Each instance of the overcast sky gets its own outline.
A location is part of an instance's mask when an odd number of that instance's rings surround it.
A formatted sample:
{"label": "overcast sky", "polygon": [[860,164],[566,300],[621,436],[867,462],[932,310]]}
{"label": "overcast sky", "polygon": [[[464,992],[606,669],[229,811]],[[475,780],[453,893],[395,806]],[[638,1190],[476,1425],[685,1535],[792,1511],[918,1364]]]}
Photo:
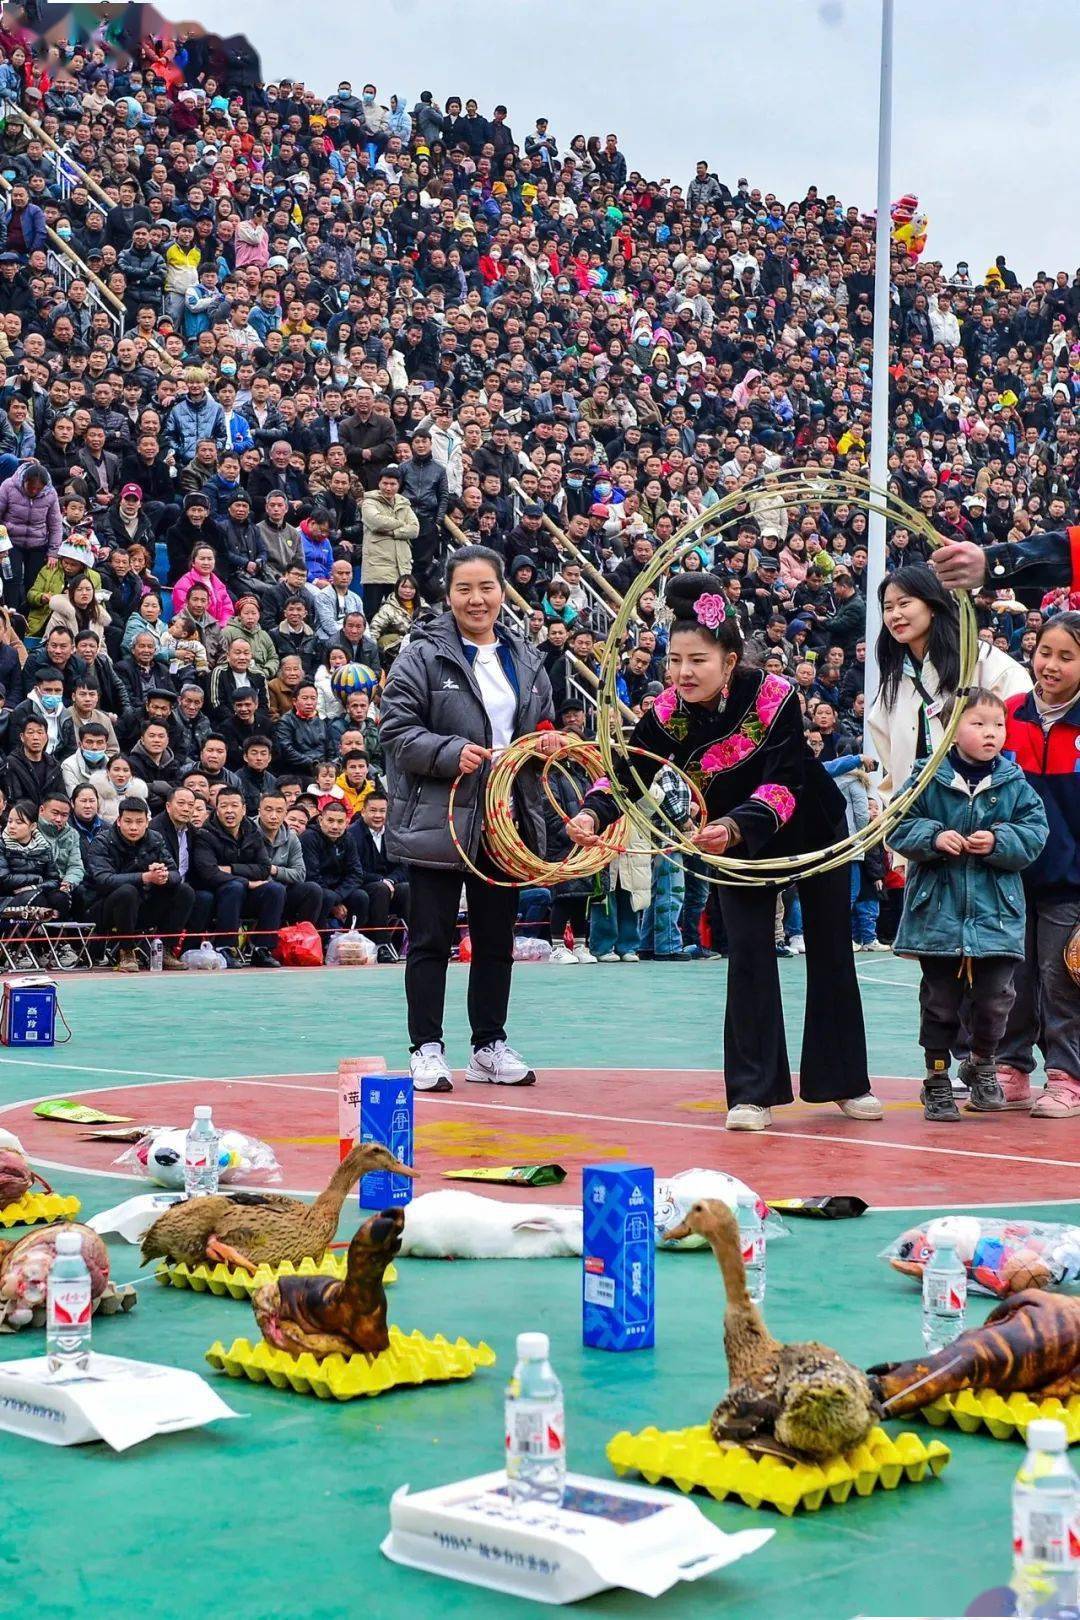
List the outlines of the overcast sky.
{"label": "overcast sky", "polygon": [[[502,100],[519,144],[542,113],[563,148],[576,133],[617,133],[630,168],[687,183],[700,156],[732,187],[740,175],[790,201],[813,183],[870,212],[875,204],[880,9],[877,0],[724,0],[459,0],[441,7],[414,0],[350,6],[331,0],[158,0],[168,16],[197,16],[208,29],[247,32],[271,80],[289,73],[326,94],[346,75],[356,88],[372,79],[385,102],[395,89],[412,105],[425,88],[445,107],[446,95],[475,96],[485,114]],[[962,257],[979,273],[1002,251],[1022,277],[1080,265],[1073,106],[1080,14],[1074,0],[1043,0],[1034,20],[1000,0],[979,8],[964,0],[899,0],[895,66],[892,195],[916,191],[931,223],[927,254],[951,267]]]}

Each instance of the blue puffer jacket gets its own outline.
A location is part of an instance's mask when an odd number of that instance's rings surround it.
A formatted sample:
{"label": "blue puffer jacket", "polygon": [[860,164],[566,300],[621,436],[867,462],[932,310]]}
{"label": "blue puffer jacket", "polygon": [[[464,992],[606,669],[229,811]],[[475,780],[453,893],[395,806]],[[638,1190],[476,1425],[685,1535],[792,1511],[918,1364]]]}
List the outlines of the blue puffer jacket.
{"label": "blue puffer jacket", "polygon": [[[1014,762],[1001,758],[973,791],[947,759],[889,838],[890,847],[909,861],[902,917],[894,948],[900,954],[949,957],[1024,956],[1026,911],[1021,871],[1037,858],[1048,836],[1047,819],[1041,800]],[[935,840],[946,829],[966,835],[991,829],[996,843],[989,856],[946,857],[934,848]],[[917,763],[909,784],[923,767]]]}

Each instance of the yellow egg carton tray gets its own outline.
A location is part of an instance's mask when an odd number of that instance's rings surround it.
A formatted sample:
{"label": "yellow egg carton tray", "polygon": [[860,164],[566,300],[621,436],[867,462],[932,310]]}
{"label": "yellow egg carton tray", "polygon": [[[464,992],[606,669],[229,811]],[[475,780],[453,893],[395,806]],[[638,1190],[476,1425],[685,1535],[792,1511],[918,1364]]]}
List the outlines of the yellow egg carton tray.
{"label": "yellow egg carton tray", "polygon": [[685,1492],[700,1488],[721,1502],[729,1497],[741,1499],[750,1508],[770,1507],[789,1517],[799,1508],[814,1512],[828,1502],[844,1503],[850,1495],[869,1496],[875,1489],[892,1490],[906,1480],[914,1484],[940,1475],[952,1456],[948,1447],[934,1440],[927,1445],[914,1433],[902,1433],[894,1438],[877,1426],[861,1446],[824,1464],[793,1464],[774,1456],[755,1456],[739,1446],[717,1444],[706,1425],[666,1432],[650,1427],[635,1435],[623,1430],[606,1447],[607,1458],[619,1475],[632,1471],[641,1474],[651,1486],[664,1479]]}
{"label": "yellow egg carton tray", "polygon": [[[320,1261],[305,1257],[298,1266],[287,1260],[276,1266],[260,1264],[254,1274],[219,1262],[212,1265],[203,1263],[191,1268],[185,1263],[165,1264],[155,1272],[156,1280],[164,1285],[238,1299],[248,1299],[260,1286],[288,1275],[314,1276],[323,1275],[344,1281],[346,1273],[346,1255],[327,1251]],[[391,1263],[384,1274],[384,1284],[390,1284],[398,1281],[398,1273]]]}
{"label": "yellow egg carton tray", "polygon": [[1024,1392],[1005,1395],[989,1390],[964,1390],[941,1398],[923,1410],[921,1416],[936,1428],[951,1423],[969,1434],[983,1428],[997,1440],[1024,1440],[1029,1422],[1040,1419],[1055,1419],[1065,1425],[1069,1445],[1080,1442],[1080,1395],[1063,1400],[1056,1398],[1038,1399]]}
{"label": "yellow egg carton tray", "polygon": [[77,1197],[46,1193],[27,1192],[21,1199],[0,1208],[0,1227],[8,1228],[54,1222],[70,1218],[78,1214],[82,1204]]}
{"label": "yellow egg carton tray", "polygon": [[469,1378],[477,1368],[494,1365],[495,1354],[485,1342],[475,1346],[460,1338],[452,1344],[440,1334],[429,1340],[417,1331],[407,1334],[395,1326],[389,1327],[390,1347],[377,1355],[330,1356],[320,1361],[308,1353],[295,1356],[270,1346],[264,1339],[253,1345],[245,1338],[237,1338],[228,1350],[218,1340],[205,1354],[210,1365],[234,1378],[245,1377],[255,1383],[270,1382],[276,1388],[341,1401],[381,1394],[394,1387]]}

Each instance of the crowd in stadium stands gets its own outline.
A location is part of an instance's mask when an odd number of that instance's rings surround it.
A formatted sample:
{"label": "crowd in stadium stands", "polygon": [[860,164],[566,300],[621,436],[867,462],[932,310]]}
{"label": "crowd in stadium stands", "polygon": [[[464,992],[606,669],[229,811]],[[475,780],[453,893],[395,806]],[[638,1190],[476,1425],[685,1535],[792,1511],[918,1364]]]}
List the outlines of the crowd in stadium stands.
{"label": "crowd in stadium stands", "polygon": [[[2,805],[0,911],[27,905],[96,924],[95,940],[119,970],[138,970],[147,935],[166,938],[165,967],[178,968],[185,937],[217,936],[233,965],[270,966],[281,925],[305,920],[328,932],[355,920],[393,961],[405,915],[405,873],[385,853],[378,685],[406,639],[441,603],[446,553],[461,535],[501,554],[527,637],[541,646],[563,726],[581,731],[595,723],[567,653],[595,672],[611,619],[579,554],[623,593],[685,520],[735,494],[734,522],[683,560],[717,573],[752,658],[797,684],[813,750],[838,769],[855,827],[875,812],[862,742],[867,517],[858,500],[788,502],[775,474],[800,467],[824,497],[868,465],[874,222],[817,186],[793,201],[757,187],[721,151],[680,185],[643,176],[615,133],[586,136],[452,94],[342,80],[329,96],[288,78],[264,85],[247,70],[216,79],[195,43],[147,41],[130,67],[95,42],[50,49],[0,30],[0,177],[0,521],[6,528],[0,634]],[[1080,272],[1048,271],[1023,286],[1003,258],[976,274],[895,250],[892,299],[890,486],[945,537],[993,544],[1072,524],[1080,485]],[[621,858],[598,893],[529,891],[521,899],[521,932],[551,939],[560,962],[702,956],[705,870],[640,852]],[[1065,587],[1027,600],[987,588],[977,598],[980,634],[1024,688],[1039,626],[1074,601]],[[621,660],[620,699],[638,715],[665,683],[663,581],[643,597]],[[884,949],[894,874],[880,853],[857,869],[852,941]],[[892,524],[888,566],[906,571],[927,557],[922,537]],[[796,893],[777,921],[777,951],[801,949]]]}

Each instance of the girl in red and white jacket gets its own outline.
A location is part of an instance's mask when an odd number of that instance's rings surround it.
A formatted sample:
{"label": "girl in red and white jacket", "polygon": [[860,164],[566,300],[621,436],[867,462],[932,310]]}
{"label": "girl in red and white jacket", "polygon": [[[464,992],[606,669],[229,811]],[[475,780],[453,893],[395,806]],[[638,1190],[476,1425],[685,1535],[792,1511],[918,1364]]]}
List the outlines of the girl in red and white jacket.
{"label": "girl in red and white jacket", "polygon": [[[1042,627],[1033,656],[1034,691],[1008,698],[1006,746],[1044,802],[1050,833],[1041,855],[1023,873],[1027,905],[1026,960],[1017,968],[1015,1004],[998,1055],[998,1075],[1009,1108],[1028,1109],[1035,1118],[1066,1119],[1080,1116],[1080,991],[1065,968],[1064,950],[1080,919],[1080,612],[1070,611],[1055,615]],[[1043,1051],[1047,1088],[1033,1099],[1030,1084],[1036,1042]]]}

